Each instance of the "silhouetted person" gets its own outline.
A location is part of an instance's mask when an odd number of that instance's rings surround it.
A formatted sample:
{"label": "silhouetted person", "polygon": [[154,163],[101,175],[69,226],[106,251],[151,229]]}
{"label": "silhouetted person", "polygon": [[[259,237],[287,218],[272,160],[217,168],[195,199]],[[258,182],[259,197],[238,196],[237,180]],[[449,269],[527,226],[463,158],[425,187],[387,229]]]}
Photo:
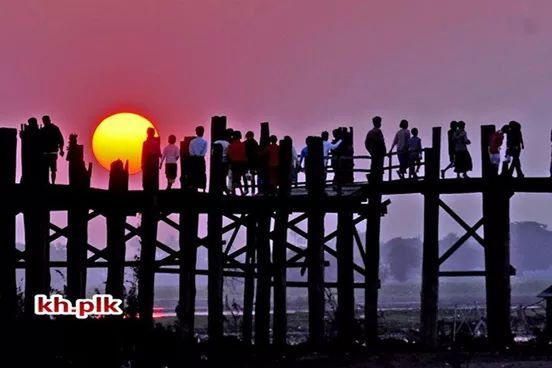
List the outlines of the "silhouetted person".
{"label": "silhouetted person", "polygon": [[249,190],[244,190],[242,183],[243,178],[245,182],[245,175],[247,168],[247,158],[245,142],[241,141],[242,136],[240,131],[234,131],[232,139],[228,147],[228,158],[232,173],[232,180],[231,193],[236,194],[236,189],[240,190],[241,195],[247,194]]}
{"label": "silhouetted person", "polygon": [[329,134],[327,131],[323,131],[321,134],[323,148],[324,162],[324,166],[325,170],[327,169],[329,157],[331,152],[337,148],[338,148],[342,141],[339,137],[336,137],[336,131],[334,129],[334,139],[331,143],[329,140]]}
{"label": "silhouetted person", "polygon": [[228,150],[232,137],[234,133],[233,129],[228,128],[230,129],[226,129],[222,137],[216,140],[213,144],[219,144],[222,148],[222,152],[221,165],[223,173],[222,174],[223,181],[222,186],[224,191],[228,192],[227,178],[230,178],[230,165],[228,157]]}
{"label": "silhouetted person", "polygon": [[414,177],[412,178],[418,179],[417,174],[421,158],[422,152],[422,146],[421,139],[418,135],[418,129],[414,127],[411,131],[412,135],[408,142],[409,162],[409,177]]}
{"label": "silhouetted person", "polygon": [[204,126],[199,126],[195,128],[196,134],[196,138],[192,139],[189,146],[190,160],[191,171],[190,184],[193,189],[201,189],[205,190],[206,186],[206,170],[205,157],[208,147],[207,141],[203,138],[204,132]]}
{"label": "silhouetted person", "polygon": [[404,176],[409,165],[409,161],[408,142],[410,138],[410,132],[408,129],[408,121],[403,119],[399,124],[400,128],[396,134],[389,152],[390,155],[396,145],[399,162],[399,169],[397,173],[401,179],[404,179]]}
{"label": "silhouetted person", "polygon": [[[21,150],[22,162],[22,172],[21,183],[27,184],[32,183],[36,184],[36,182],[41,181],[44,183],[48,183],[48,174],[45,167],[40,138],[40,131],[37,118],[32,117],[28,119],[27,124],[21,124],[20,136],[22,144]],[[44,179],[44,181],[40,180],[38,179]]]}
{"label": "silhouetted person", "polygon": [[369,177],[369,181],[372,183],[376,183],[381,182],[383,174],[383,165],[386,149],[384,137],[381,128],[382,120],[380,116],[375,116],[372,120],[374,127],[367,134],[365,140],[365,146],[371,157],[371,165]]}
{"label": "silhouetted person", "polygon": [[506,126],[492,133],[489,142],[489,148],[488,146],[489,153],[489,157],[491,165],[493,169],[492,174],[496,176],[499,172],[501,158],[500,157],[500,153],[504,138],[504,134],[507,130],[508,126]]}
{"label": "silhouetted person", "polygon": [[167,181],[167,189],[171,188],[175,181],[177,176],[177,163],[180,156],[179,147],[175,146],[176,138],[173,134],[168,137],[168,145],[163,149],[161,158],[160,169],[165,161],[165,173]]}
{"label": "silhouetted person", "polygon": [[524,149],[524,144],[521,129],[521,125],[516,121],[510,121],[508,125],[507,142],[507,156],[511,158],[511,163],[508,171],[508,175],[512,176],[515,169],[518,178],[523,178],[524,176],[523,171],[522,173],[520,158],[521,150]]}
{"label": "silhouetted person", "polygon": [[142,146],[142,159],[141,161],[143,189],[146,190],[154,191],[159,189],[159,160],[161,156],[160,145],[160,141],[158,137],[155,137],[155,129],[151,127],[147,129],[147,137]]}
{"label": "silhouetted person", "polygon": [[64,139],[60,130],[56,125],[52,123],[50,118],[47,114],[42,117],[43,126],[40,131],[42,151],[47,169],[50,173],[51,179],[51,183],[55,185],[56,177],[58,152],[62,157],[64,154]]}
{"label": "silhouetted person", "polygon": [[247,191],[251,184],[251,191],[253,195],[255,192],[257,169],[258,169],[259,151],[259,143],[255,140],[253,131],[248,131],[246,134],[245,147],[247,159],[247,171],[245,179],[246,180],[245,185]]}
{"label": "silhouetted person", "polygon": [[458,128],[458,122],[456,121],[451,121],[449,130],[447,132],[448,151],[449,159],[449,163],[445,168],[441,170],[441,175],[442,179],[445,179],[445,175],[448,170],[453,167],[454,167],[454,158],[455,148],[454,135]]}
{"label": "silhouetted person", "polygon": [[266,194],[275,194],[277,187],[279,183],[279,149],[277,136],[271,135],[269,138],[269,145],[265,147],[261,154],[266,161],[268,166],[268,172],[266,187]]}
{"label": "silhouetted person", "polygon": [[472,160],[467,147],[471,143],[467,136],[465,129],[465,123],[462,121],[458,121],[458,128],[454,134],[455,149],[454,156],[454,169],[457,174],[457,178],[461,175],[465,178],[469,178],[467,172],[473,170],[473,165]]}
{"label": "silhouetted person", "polygon": [[353,168],[354,164],[352,159],[354,152],[351,133],[345,128],[338,128],[333,131],[332,151],[332,165],[334,172],[333,184],[334,188],[339,194],[344,184],[348,184],[353,182]]}

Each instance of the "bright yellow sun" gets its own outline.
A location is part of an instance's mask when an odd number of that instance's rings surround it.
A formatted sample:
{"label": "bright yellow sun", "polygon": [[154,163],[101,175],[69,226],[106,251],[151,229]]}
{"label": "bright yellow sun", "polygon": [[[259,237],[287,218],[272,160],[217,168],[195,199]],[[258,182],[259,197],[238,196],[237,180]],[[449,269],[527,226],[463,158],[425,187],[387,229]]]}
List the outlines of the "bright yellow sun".
{"label": "bright yellow sun", "polygon": [[148,128],[155,127],[149,120],[137,114],[133,113],[124,112],[112,115],[103,120],[96,128],[92,140],[92,146],[93,152],[98,162],[109,171],[112,162],[121,159],[124,163],[127,159],[129,163],[129,173],[134,174],[140,172],[141,168],[141,156],[142,144],[146,138]]}

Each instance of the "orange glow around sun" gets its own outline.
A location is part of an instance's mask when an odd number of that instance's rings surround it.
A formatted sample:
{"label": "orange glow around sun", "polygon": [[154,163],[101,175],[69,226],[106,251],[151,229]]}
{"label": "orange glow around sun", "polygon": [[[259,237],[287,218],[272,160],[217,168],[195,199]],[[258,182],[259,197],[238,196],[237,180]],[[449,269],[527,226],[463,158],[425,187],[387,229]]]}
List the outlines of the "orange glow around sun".
{"label": "orange glow around sun", "polygon": [[109,171],[112,162],[120,159],[124,163],[127,159],[129,162],[129,173],[134,174],[141,171],[141,156],[142,144],[146,138],[148,128],[155,127],[149,120],[135,113],[124,112],[112,115],[103,120],[95,129],[92,140],[92,149],[95,157],[100,164]]}

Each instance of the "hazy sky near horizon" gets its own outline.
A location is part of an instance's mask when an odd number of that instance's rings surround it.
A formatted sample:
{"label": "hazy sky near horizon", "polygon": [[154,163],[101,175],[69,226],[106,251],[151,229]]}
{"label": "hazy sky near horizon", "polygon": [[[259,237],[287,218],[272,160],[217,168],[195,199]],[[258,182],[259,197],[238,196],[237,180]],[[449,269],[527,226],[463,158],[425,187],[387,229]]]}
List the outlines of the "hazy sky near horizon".
{"label": "hazy sky near horizon", "polygon": [[[356,128],[357,153],[365,152],[361,142],[375,113],[384,117],[384,131],[389,143],[401,117],[420,129],[424,143],[430,142],[430,126],[447,126],[451,118],[467,121],[477,175],[479,171],[479,124],[492,123],[499,125],[514,118],[523,123],[527,147],[522,158],[527,175],[547,175],[550,157],[552,70],[552,2],[545,0],[394,1],[262,0],[105,0],[85,1],[63,0],[3,0],[0,6],[0,125],[17,127],[31,115],[50,114],[67,135],[75,131],[86,146],[87,159],[95,163],[93,184],[104,187],[106,172],[96,164],[90,150],[91,133],[102,118],[115,112],[132,110],[153,120],[163,137],[174,132],[178,137],[191,134],[195,125],[208,122],[211,115],[226,114],[232,127],[258,130],[259,121],[270,121],[275,134],[290,134],[300,147],[306,135],[346,124]],[[513,202],[512,220],[533,219],[552,225],[547,196],[527,196]],[[389,234],[402,222],[402,216],[390,209]],[[398,208],[421,203],[421,199],[396,199]],[[458,205],[470,212],[469,201],[459,200]],[[418,227],[404,236],[418,235],[422,228]]]}

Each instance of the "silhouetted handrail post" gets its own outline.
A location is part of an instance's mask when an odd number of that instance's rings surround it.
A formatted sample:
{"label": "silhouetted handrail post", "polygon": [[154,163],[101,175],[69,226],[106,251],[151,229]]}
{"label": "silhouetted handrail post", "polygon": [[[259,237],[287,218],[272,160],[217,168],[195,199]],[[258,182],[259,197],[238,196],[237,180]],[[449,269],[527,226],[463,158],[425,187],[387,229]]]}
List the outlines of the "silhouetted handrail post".
{"label": "silhouetted handrail post", "polygon": [[288,203],[291,190],[292,148],[292,140],[284,139],[280,141],[279,161],[280,165],[279,180],[279,190],[278,194],[281,207],[276,210],[276,215],[274,227],[273,257],[274,271],[274,318],[273,322],[274,340],[274,344],[280,347],[286,345],[287,325],[287,298],[286,287],[287,277],[286,273],[287,249],[287,225],[289,218],[289,214]]}
{"label": "silhouetted handrail post", "polygon": [[511,342],[513,337],[511,332],[510,323],[511,304],[510,295],[510,223],[509,210],[510,198],[512,194],[510,186],[510,179],[502,177],[490,177],[491,171],[488,150],[488,139],[495,126],[481,126],[482,144],[481,145],[482,167],[486,167],[483,171],[487,184],[483,192],[483,208],[485,253],[486,283],[487,318],[487,324],[488,338],[491,345],[498,348],[506,347]]}
{"label": "silhouetted handrail post", "polygon": [[67,154],[67,160],[69,164],[69,184],[71,188],[73,196],[72,206],[68,209],[67,218],[68,229],[67,244],[67,297],[73,301],[84,298],[86,295],[87,264],[88,226],[88,209],[84,203],[83,198],[86,190],[90,188],[91,166],[87,169],[84,161],[83,146],[77,143],[77,135],[73,134],[70,136]]}
{"label": "silhouetted handrail post", "polygon": [[48,181],[48,170],[41,149],[41,141],[38,126],[36,122],[22,125],[20,135],[21,139],[22,183],[22,189],[25,193],[25,202],[23,211],[25,234],[25,255],[26,259],[25,268],[25,313],[27,317],[34,318],[34,296],[38,294],[46,294],[50,293],[49,244],[49,232],[50,214],[45,203],[48,196],[45,192],[49,190]]}
{"label": "silhouetted handrail post", "polygon": [[218,144],[213,144],[215,140],[221,137],[226,127],[226,117],[222,117],[214,116],[211,122],[211,148],[210,167],[209,194],[211,198],[211,207],[208,213],[207,231],[208,235],[208,333],[210,347],[215,349],[221,345],[223,334],[223,266],[224,268],[222,248],[223,244],[222,237],[222,227],[223,221],[220,206],[222,199],[225,178],[223,173],[222,164],[222,146]]}
{"label": "silhouetted handrail post", "polygon": [[144,144],[142,156],[142,177],[144,198],[140,228],[141,244],[139,270],[139,289],[138,298],[140,319],[143,321],[145,326],[152,326],[153,322],[154,291],[155,277],[155,260],[157,245],[157,238],[159,215],[159,211],[157,207],[157,198],[159,187],[159,168],[160,146],[159,138],[152,138],[149,144]]}
{"label": "silhouetted handrail post", "polygon": [[424,222],[423,245],[422,280],[420,326],[420,336],[422,344],[427,347],[432,348],[437,346],[438,299],[439,279],[439,195],[438,186],[440,165],[441,127],[434,127],[432,131],[432,147],[425,150],[425,173],[424,180],[429,183],[428,190],[423,193],[424,197]]}
{"label": "silhouetted handrail post", "polygon": [[324,161],[322,143],[321,137],[309,137],[307,145],[308,149],[308,154],[306,158],[306,177],[308,196],[311,204],[308,219],[307,259],[308,267],[308,289],[309,311],[309,333],[310,343],[316,348],[321,346],[324,342],[324,320],[325,306],[324,279],[324,225],[325,213],[320,203],[325,198],[324,167]]}
{"label": "silhouetted handrail post", "polygon": [[124,295],[124,280],[126,244],[125,237],[125,225],[127,215],[123,208],[121,199],[128,191],[129,178],[128,167],[128,160],[125,166],[121,160],[117,160],[112,163],[110,167],[109,180],[109,190],[114,205],[105,214],[106,221],[108,265],[106,285],[106,293],[111,294],[114,298],[123,299]]}
{"label": "silhouetted handrail post", "polygon": [[16,180],[16,162],[17,140],[17,130],[9,128],[0,128],[0,191],[8,196],[8,200],[5,201],[0,208],[0,320],[0,324],[6,328],[14,319],[16,315],[16,274],[15,270],[16,266],[16,212],[14,200],[9,199],[13,194],[14,187]]}
{"label": "silhouetted handrail post", "polygon": [[[192,205],[181,208],[179,212],[179,264],[180,268],[179,277],[179,315],[182,336],[185,343],[190,343],[194,340],[195,318],[196,284],[196,277],[195,273],[197,261],[199,214],[196,208]],[[186,137],[181,144],[180,156],[181,164],[181,192],[189,192],[189,144],[193,137]]]}

